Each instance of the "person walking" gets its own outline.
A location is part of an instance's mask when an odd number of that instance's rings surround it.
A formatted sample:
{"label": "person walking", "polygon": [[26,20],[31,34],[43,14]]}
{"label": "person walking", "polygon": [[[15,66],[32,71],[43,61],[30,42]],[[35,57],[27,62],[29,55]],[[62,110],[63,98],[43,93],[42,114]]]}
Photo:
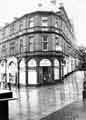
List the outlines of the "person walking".
{"label": "person walking", "polygon": [[7,80],[7,84],[10,91],[11,89],[11,78],[12,80],[11,75],[9,72],[9,76]]}

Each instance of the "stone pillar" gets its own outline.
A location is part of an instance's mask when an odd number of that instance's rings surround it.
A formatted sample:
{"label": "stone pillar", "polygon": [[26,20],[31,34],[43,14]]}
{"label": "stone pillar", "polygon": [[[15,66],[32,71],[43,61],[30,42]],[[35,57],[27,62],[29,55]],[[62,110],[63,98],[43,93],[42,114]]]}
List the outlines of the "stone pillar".
{"label": "stone pillar", "polygon": [[5,58],[5,78],[6,76],[5,81],[7,84],[7,60]]}
{"label": "stone pillar", "polygon": [[54,60],[52,58],[51,63],[52,67],[51,65],[52,73],[52,78],[51,78],[53,82],[54,80]]}
{"label": "stone pillar", "polygon": [[26,78],[26,86],[28,86],[28,62],[26,57],[25,60],[25,72],[26,76],[25,74]]}
{"label": "stone pillar", "polygon": [[40,61],[41,60],[37,59],[37,65],[36,69],[37,73],[37,82],[39,86],[41,84],[40,79],[41,79],[40,76],[40,67],[39,63],[40,65]]}
{"label": "stone pillar", "polygon": [[61,71],[62,67],[61,69],[62,64],[61,66],[61,60],[59,60],[59,78],[62,83],[62,75]]}
{"label": "stone pillar", "polygon": [[64,73],[64,65],[65,64],[61,63],[61,72],[62,70],[61,75],[63,81]]}
{"label": "stone pillar", "polygon": [[20,85],[20,58],[17,58],[17,67],[16,80],[16,85],[19,89]]}
{"label": "stone pillar", "polygon": [[20,87],[20,81],[19,83],[20,79],[20,62],[18,60],[17,65],[17,72],[16,85],[18,87]]}

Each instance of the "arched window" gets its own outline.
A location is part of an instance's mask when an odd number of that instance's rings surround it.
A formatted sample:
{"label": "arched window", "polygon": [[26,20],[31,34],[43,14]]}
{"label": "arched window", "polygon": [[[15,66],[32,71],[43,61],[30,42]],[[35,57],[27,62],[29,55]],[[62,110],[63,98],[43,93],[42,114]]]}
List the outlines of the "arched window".
{"label": "arched window", "polygon": [[42,59],[40,62],[40,66],[51,66],[51,61],[47,59]]}
{"label": "arched window", "polygon": [[28,63],[28,66],[31,67],[36,67],[37,65],[36,60],[35,59],[31,59]]}
{"label": "arched window", "polygon": [[54,61],[54,66],[59,67],[59,62],[56,58]]}
{"label": "arched window", "polygon": [[20,75],[19,73],[20,77],[19,75],[20,81],[19,79],[20,83],[20,84],[24,84],[25,86],[26,82],[26,76],[25,71],[26,73],[25,68],[25,60],[23,58],[20,63]]}
{"label": "arched window", "polygon": [[36,68],[37,64],[35,59],[31,59],[28,63],[28,68],[29,66],[28,73],[28,84],[37,84],[37,73]]}
{"label": "arched window", "polygon": [[59,78],[59,62],[56,58],[54,61],[54,80],[58,80]]}
{"label": "arched window", "polygon": [[20,63],[20,68],[25,68],[25,63],[24,58]]}

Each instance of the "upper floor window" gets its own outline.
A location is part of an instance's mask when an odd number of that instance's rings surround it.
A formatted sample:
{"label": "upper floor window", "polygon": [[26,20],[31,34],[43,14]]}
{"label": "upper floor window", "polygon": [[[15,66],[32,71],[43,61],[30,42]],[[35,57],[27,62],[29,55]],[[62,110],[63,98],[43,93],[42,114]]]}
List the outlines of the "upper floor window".
{"label": "upper floor window", "polygon": [[44,16],[42,16],[41,19],[42,26],[48,26],[48,17]]}
{"label": "upper floor window", "polygon": [[56,43],[56,51],[62,51],[62,48],[59,42],[59,38],[60,40],[59,36],[57,36],[55,37]]}
{"label": "upper floor window", "polygon": [[21,39],[20,42],[20,53],[23,52],[23,39]]}
{"label": "upper floor window", "polygon": [[55,35],[56,45],[59,45],[59,38],[60,37],[56,36]]}
{"label": "upper floor window", "polygon": [[15,53],[15,42],[11,42],[10,45],[10,55],[14,55]]}
{"label": "upper floor window", "polygon": [[42,50],[44,51],[48,50],[48,36],[44,35],[43,37],[42,35]]}
{"label": "upper floor window", "polygon": [[2,38],[6,37],[5,36],[5,30],[3,30],[2,33]]}
{"label": "upper floor window", "polygon": [[58,16],[55,20],[55,26],[56,28],[60,28],[61,26],[61,20]]}
{"label": "upper floor window", "polygon": [[66,26],[64,20],[62,23],[62,28],[63,32],[65,32],[65,28]]}
{"label": "upper floor window", "polygon": [[23,27],[23,21],[20,21],[19,26],[19,31],[21,31]]}
{"label": "upper floor window", "polygon": [[2,45],[2,55],[6,53],[6,45]]}
{"label": "upper floor window", "polygon": [[33,27],[34,25],[34,19],[35,18],[31,17],[29,19],[29,27]]}
{"label": "upper floor window", "polygon": [[14,25],[13,23],[10,27],[10,33],[12,34],[14,32],[15,28],[14,29]]}
{"label": "upper floor window", "polygon": [[58,27],[58,19],[56,17],[55,23],[55,27]]}
{"label": "upper floor window", "polygon": [[34,45],[33,44],[34,38],[35,37],[31,36],[29,38],[29,50],[32,51],[34,50]]}

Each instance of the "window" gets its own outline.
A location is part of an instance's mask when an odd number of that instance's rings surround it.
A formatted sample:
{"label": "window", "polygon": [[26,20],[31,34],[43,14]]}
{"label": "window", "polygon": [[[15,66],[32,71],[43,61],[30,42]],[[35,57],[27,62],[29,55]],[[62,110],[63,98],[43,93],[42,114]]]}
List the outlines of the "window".
{"label": "window", "polygon": [[11,42],[10,45],[10,55],[14,55],[15,53],[15,42]]}
{"label": "window", "polygon": [[2,32],[2,38],[6,37],[5,36],[5,28]]}
{"label": "window", "polygon": [[42,36],[42,50],[46,51],[47,49],[48,51],[48,37],[46,36]]}
{"label": "window", "polygon": [[48,17],[44,16],[45,17],[41,17],[42,22],[42,26],[48,26]]}
{"label": "window", "polygon": [[55,39],[56,39],[56,51],[62,51],[62,48],[59,42],[59,38],[60,39],[57,35]]}
{"label": "window", "polygon": [[34,25],[34,20],[32,16],[30,19],[29,17],[29,27],[33,27]]}
{"label": "window", "polygon": [[13,23],[10,27],[10,33],[11,35],[14,31],[14,25]]}
{"label": "window", "polygon": [[56,41],[56,45],[59,45],[59,37],[57,35],[55,38]]}
{"label": "window", "polygon": [[59,17],[57,17],[55,22],[55,26],[56,28],[60,28],[61,26],[61,21]]}
{"label": "window", "polygon": [[0,54],[5,55],[6,53],[6,45],[2,45],[2,53]]}
{"label": "window", "polygon": [[31,36],[29,38],[29,50],[32,51],[34,50],[34,47],[33,42],[34,38],[35,37]]}
{"label": "window", "polygon": [[20,53],[23,52],[23,40],[21,38],[20,43]]}
{"label": "window", "polygon": [[55,27],[58,27],[58,19],[56,17],[55,23]]}
{"label": "window", "polygon": [[19,26],[19,31],[21,31],[23,27],[23,21],[20,21]]}

